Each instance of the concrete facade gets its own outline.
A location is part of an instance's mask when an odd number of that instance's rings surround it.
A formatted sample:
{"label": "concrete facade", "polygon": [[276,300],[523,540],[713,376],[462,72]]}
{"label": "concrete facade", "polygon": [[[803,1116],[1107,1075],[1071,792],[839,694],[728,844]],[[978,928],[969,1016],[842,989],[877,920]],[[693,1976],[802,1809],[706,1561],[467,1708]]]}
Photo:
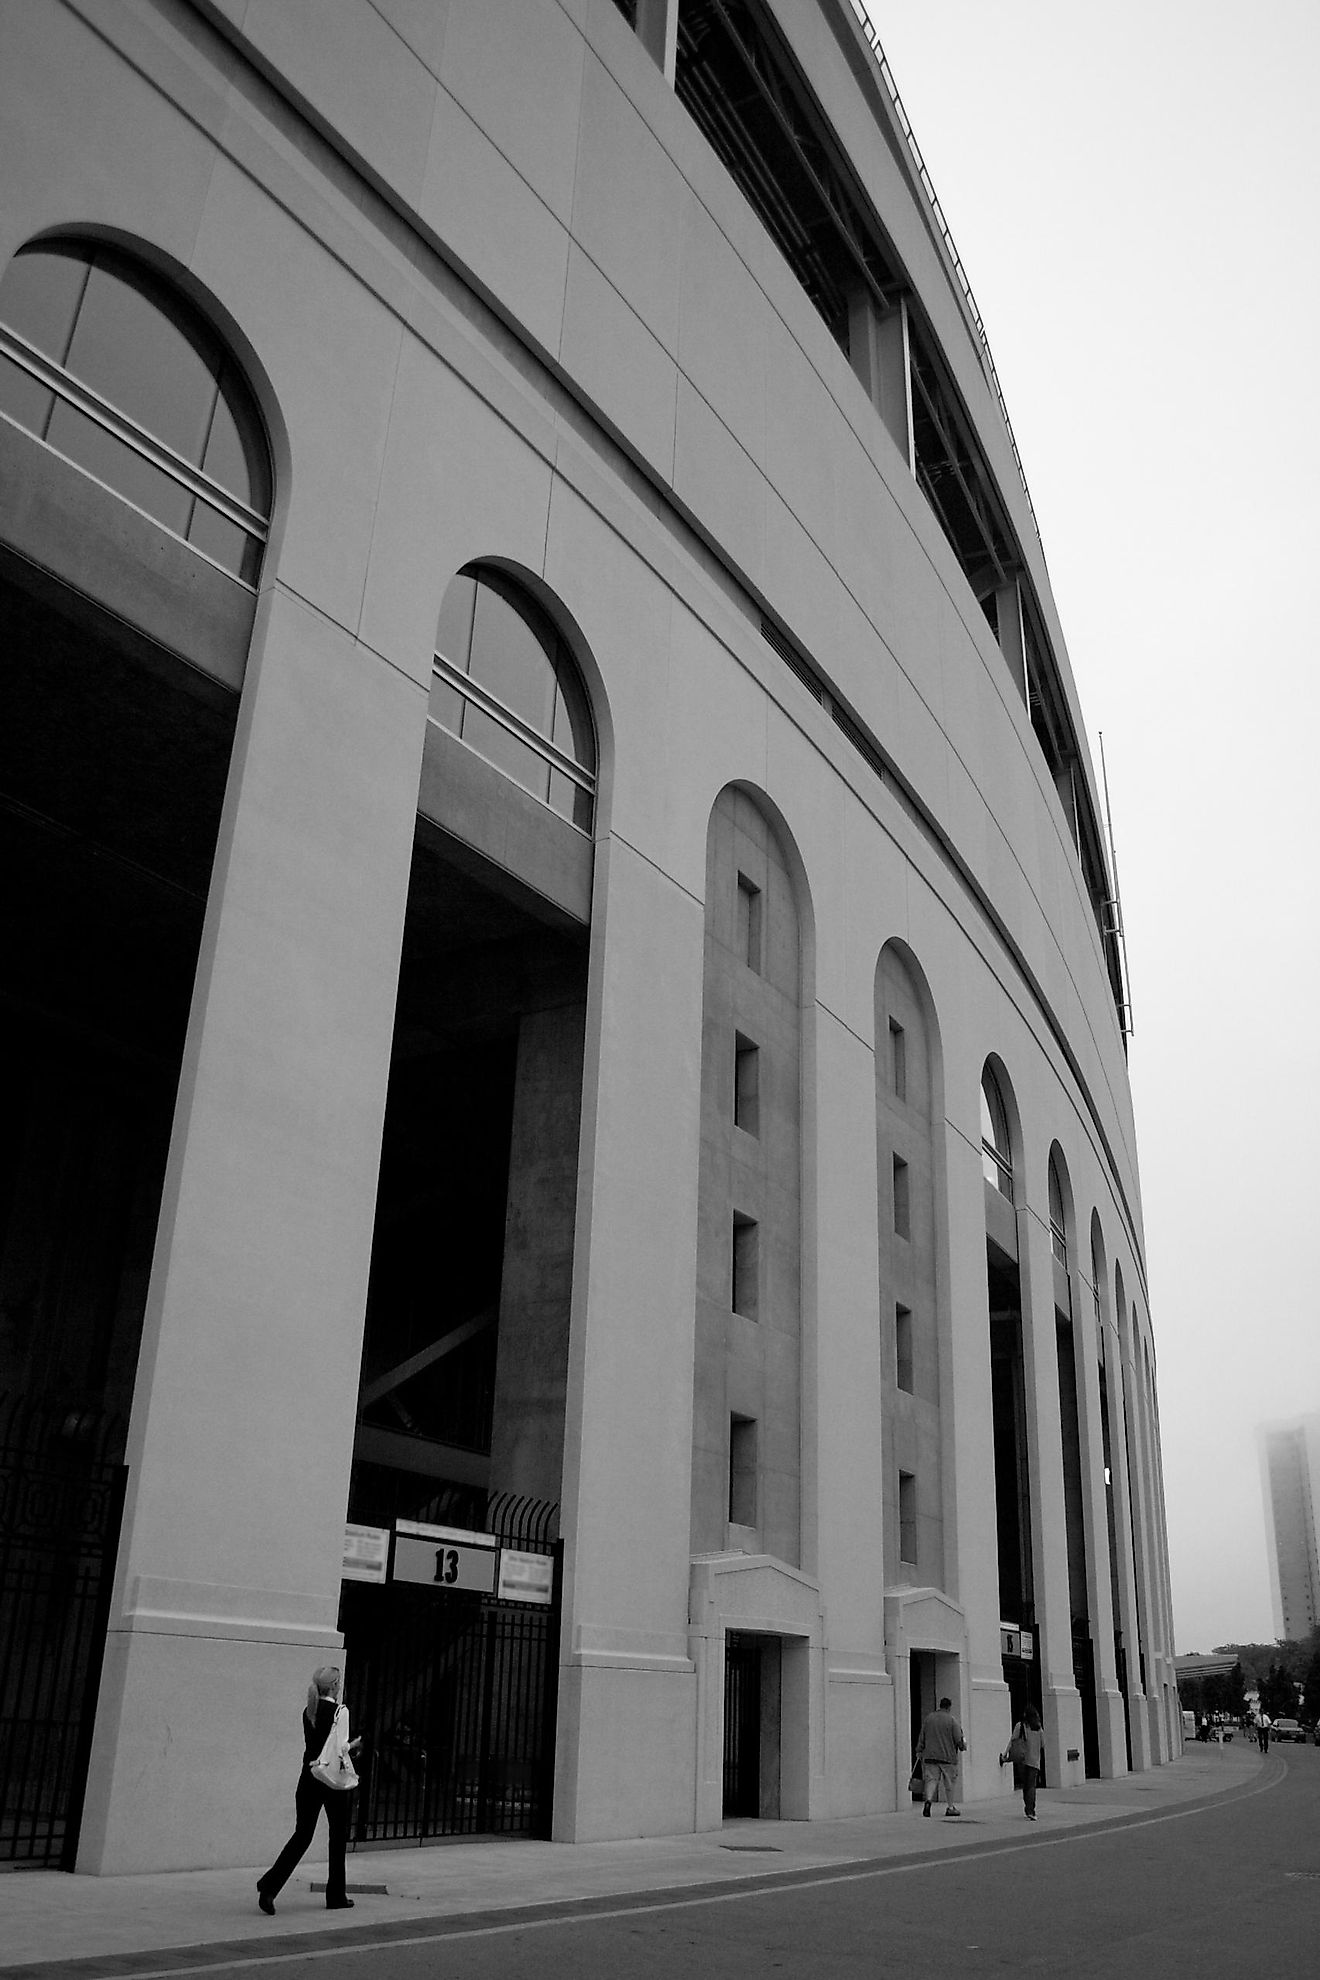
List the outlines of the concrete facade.
{"label": "concrete facade", "polygon": [[[462,895],[466,950],[442,975],[451,1039],[476,1039],[501,997],[518,1011],[492,1435],[472,1478],[559,1502],[565,1553],[553,1830],[566,1842],[718,1825],[729,1633],[765,1645],[762,1770],[783,1817],[849,1816],[903,1805],[914,1712],[948,1690],[967,1730],[966,1793],[993,1793],[1019,1683],[1041,1702],[1054,1784],[1161,1764],[1181,1751],[1136,1147],[1107,929],[1075,823],[1096,792],[1043,556],[982,350],[876,65],[845,0],[771,0],[757,15],[821,111],[906,288],[891,313],[854,320],[850,360],[674,88],[687,8],[648,0],[634,29],[614,1],[29,0],[0,14],[0,267],[43,235],[112,242],[174,286],[223,341],[257,401],[268,438],[275,500],[257,584],[226,578],[187,547],[0,418],[0,530],[18,576],[84,599],[237,696],[131,1389],[127,1495],[78,1862],[104,1872],[251,1862],[253,1806],[283,1806],[292,1715],[311,1667],[334,1657],[387,1117]],[[596,729],[591,832],[569,827],[432,719],[437,616],[452,576],[478,559],[521,585],[571,649]],[[1027,706],[1020,623],[992,619],[914,470],[911,315],[1002,507],[1073,753],[1064,792]],[[993,1064],[1009,1118],[1012,1198],[987,1183],[979,1109]],[[1030,1614],[1002,1610],[1008,1448]],[[493,990],[480,959],[495,926],[522,945]],[[1065,1226],[1052,1246],[1050,1160],[1067,1176]],[[990,1339],[1001,1274],[1009,1359],[996,1375]],[[99,505],[96,534],[68,525],[77,503]],[[389,1433],[358,1422],[358,1462]]]}

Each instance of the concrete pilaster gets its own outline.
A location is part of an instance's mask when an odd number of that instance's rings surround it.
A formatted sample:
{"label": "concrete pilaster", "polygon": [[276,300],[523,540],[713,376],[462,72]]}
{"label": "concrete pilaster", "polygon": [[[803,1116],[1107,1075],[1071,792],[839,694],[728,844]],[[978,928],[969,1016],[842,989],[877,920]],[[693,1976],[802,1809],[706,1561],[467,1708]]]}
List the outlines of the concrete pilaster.
{"label": "concrete pilaster", "polygon": [[[879,1292],[877,1281],[877,1206],[874,1057],[854,1033],[819,1005],[805,1017],[809,1105],[804,1161],[804,1225],[815,1234],[803,1258],[803,1508],[815,1531],[804,1538],[803,1561],[815,1561],[825,1608],[829,1808],[836,1815],[859,1813],[891,1804],[884,1792],[893,1774],[894,1692],[885,1664],[881,1512],[884,1489],[882,1465],[893,1459],[882,1447]],[[816,1118],[832,1123],[827,1140],[814,1136]]]}
{"label": "concrete pilaster", "polygon": [[1083,1780],[1081,1701],[1073,1675],[1065,1496],[1051,1241],[1048,1216],[1028,1203],[1018,1209],[1019,1267],[1023,1325],[1023,1354],[1028,1430],[1035,1609],[1041,1670],[1042,1710],[1050,1781],[1057,1785],[1073,1785]]}
{"label": "concrete pilaster", "polygon": [[584,1077],[576,1252],[565,1430],[563,1529],[567,1537],[554,1830],[560,1840],[691,1831],[695,1820],[696,1676],[688,1651],[690,1503],[704,927],[703,905],[620,839],[611,838],[597,849]]}
{"label": "concrete pilaster", "polygon": [[1140,1674],[1138,1604],[1125,1418],[1122,1350],[1117,1327],[1107,1318],[1107,1348],[1106,1365],[1115,1538],[1117,1544],[1120,1620],[1127,1663],[1127,1694],[1133,1769],[1141,1772],[1150,1765],[1149,1726]]}
{"label": "concrete pilaster", "polygon": [[965,1617],[969,1688],[963,1724],[969,1746],[963,1765],[964,1791],[970,1798],[995,1793],[1001,1776],[997,1761],[1010,1729],[1008,1688],[1004,1680],[1000,1628],[991,1365],[988,1332],[985,1202],[978,1126],[975,1141],[948,1126],[944,1129],[949,1177],[951,1339],[948,1394],[951,1400],[946,1432],[946,1523],[952,1505],[957,1544],[958,1600]]}
{"label": "concrete pilaster", "polygon": [[1141,1706],[1146,1742],[1146,1765],[1158,1764],[1159,1750],[1155,1735],[1158,1682],[1155,1667],[1155,1646],[1153,1594],[1150,1573],[1147,1499],[1140,1416],[1140,1377],[1133,1355],[1132,1331],[1130,1311],[1120,1315],[1127,1483],[1132,1515],[1131,1533],[1134,1556],[1134,1580],[1139,1640],[1145,1666]]}
{"label": "concrete pilaster", "polygon": [[1102,1777],[1111,1778],[1127,1772],[1122,1700],[1114,1656],[1114,1628],[1104,1470],[1104,1450],[1098,1366],[1099,1343],[1096,1330],[1093,1286],[1074,1269],[1072,1273],[1075,1351],[1079,1388],[1084,1523],[1087,1559],[1087,1594],[1095,1673],[1099,1758]]}

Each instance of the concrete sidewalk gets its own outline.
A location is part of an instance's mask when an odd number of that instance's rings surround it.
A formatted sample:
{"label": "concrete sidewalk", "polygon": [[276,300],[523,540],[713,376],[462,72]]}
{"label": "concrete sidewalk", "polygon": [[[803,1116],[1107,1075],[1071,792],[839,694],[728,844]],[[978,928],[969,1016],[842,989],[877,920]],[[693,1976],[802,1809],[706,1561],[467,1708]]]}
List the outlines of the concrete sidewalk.
{"label": "concrete sidewalk", "polygon": [[[1070,1831],[1158,1815],[1251,1784],[1268,1764],[1252,1745],[1236,1743],[1193,1747],[1171,1766],[1079,1788],[1040,1792],[1038,1823],[1027,1825],[1015,1794],[965,1804],[961,1820],[922,1820],[916,1811],[818,1822],[737,1822],[705,1834],[575,1845],[511,1840],[355,1852],[348,1859],[348,1890],[358,1892],[354,1911],[328,1914],[311,1884],[324,1882],[324,1857],[301,1866],[282,1894],[273,1920],[256,1909],[256,1868],[97,1878],[38,1871],[0,1876],[0,1974],[34,1964],[224,1944],[238,1954],[330,1933],[369,1937],[371,1927],[528,1908],[703,1887],[888,1860],[927,1859],[988,1842],[1033,1844]],[[283,1836],[283,1825],[270,1816],[259,1825],[272,1855]]]}

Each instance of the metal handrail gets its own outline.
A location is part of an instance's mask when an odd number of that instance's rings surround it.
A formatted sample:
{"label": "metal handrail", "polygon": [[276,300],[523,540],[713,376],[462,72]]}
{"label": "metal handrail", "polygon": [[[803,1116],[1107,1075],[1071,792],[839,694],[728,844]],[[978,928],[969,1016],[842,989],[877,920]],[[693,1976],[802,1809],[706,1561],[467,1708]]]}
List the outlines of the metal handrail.
{"label": "metal handrail", "polygon": [[[4,325],[0,323],[0,353],[28,373],[39,384],[111,435],[149,464],[261,544],[268,539],[268,519],[197,468],[169,446],[130,419],[99,394]],[[41,440],[53,452],[60,452],[50,441]]]}
{"label": "metal handrail", "polygon": [[972,320],[983,355],[985,368],[1002,415],[1022,488],[1039,541],[1040,531],[1023,465],[990,347],[984,321],[964,268],[874,24],[864,0],[849,0],[850,7],[874,56],[942,240]]}

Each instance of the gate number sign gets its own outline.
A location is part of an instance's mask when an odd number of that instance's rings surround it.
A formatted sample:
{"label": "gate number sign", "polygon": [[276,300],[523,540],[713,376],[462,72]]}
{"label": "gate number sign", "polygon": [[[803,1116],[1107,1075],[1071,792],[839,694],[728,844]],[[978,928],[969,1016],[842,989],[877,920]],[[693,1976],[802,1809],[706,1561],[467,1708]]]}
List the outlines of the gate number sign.
{"label": "gate number sign", "polygon": [[403,1520],[396,1521],[393,1579],[458,1592],[492,1593],[495,1589],[498,1543],[493,1535]]}

